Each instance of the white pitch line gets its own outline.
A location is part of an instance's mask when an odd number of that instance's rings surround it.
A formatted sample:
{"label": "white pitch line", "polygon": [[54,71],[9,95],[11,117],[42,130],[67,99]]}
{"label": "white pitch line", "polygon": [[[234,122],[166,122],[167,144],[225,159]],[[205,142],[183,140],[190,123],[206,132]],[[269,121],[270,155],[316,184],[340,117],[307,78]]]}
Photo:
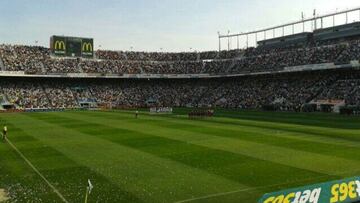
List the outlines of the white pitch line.
{"label": "white pitch line", "polygon": [[243,189],[232,191],[220,193],[217,193],[209,195],[199,197],[195,198],[188,199],[175,202],[176,203],[181,203],[190,202],[198,200],[207,199],[214,197],[222,196],[231,194],[241,192],[248,191],[252,189],[256,189],[254,188],[245,188]]}
{"label": "white pitch line", "polygon": [[6,138],[5,138],[6,140],[9,144],[24,160],[40,177],[44,180],[47,184],[58,196],[64,203],[69,203],[59,191],[43,176],[29,160],[17,149],[15,145],[13,145],[11,141]]}
{"label": "white pitch line", "polygon": [[[265,186],[255,187],[250,187],[237,190],[220,193],[218,193],[202,196],[188,199],[184,200],[177,201],[174,203],[183,203],[190,202],[198,200],[209,199],[209,198],[223,196],[236,193],[250,191],[259,189],[263,189],[267,188],[280,186],[290,184],[298,183],[315,180],[318,179],[330,176],[331,175],[322,175],[324,176],[319,176],[315,178],[304,179],[297,181],[290,182],[278,184],[269,185]],[[335,174],[338,175],[336,176],[351,173],[360,172],[357,170],[355,171],[349,171],[342,173]]]}

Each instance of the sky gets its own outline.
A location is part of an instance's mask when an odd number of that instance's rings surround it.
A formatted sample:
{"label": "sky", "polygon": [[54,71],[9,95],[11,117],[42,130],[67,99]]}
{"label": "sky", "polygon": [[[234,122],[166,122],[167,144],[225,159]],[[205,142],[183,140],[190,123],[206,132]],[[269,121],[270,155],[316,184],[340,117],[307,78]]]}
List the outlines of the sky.
{"label": "sky", "polygon": [[[302,19],[300,14],[304,11],[305,17],[311,17],[315,8],[318,15],[360,6],[360,0],[223,0],[0,0],[0,43],[11,44],[39,45],[49,47],[49,40],[51,35],[60,35],[86,37],[94,38],[95,47],[110,50],[162,51],[193,51],[218,50],[218,44],[217,33],[237,33],[251,31]],[[360,20],[360,12],[351,15],[351,21]],[[236,39],[230,39],[231,48],[237,45]],[[222,40],[222,48],[227,47],[227,41]],[[340,15],[337,24],[341,24],[343,20]],[[244,46],[244,39],[240,39],[240,46]]]}

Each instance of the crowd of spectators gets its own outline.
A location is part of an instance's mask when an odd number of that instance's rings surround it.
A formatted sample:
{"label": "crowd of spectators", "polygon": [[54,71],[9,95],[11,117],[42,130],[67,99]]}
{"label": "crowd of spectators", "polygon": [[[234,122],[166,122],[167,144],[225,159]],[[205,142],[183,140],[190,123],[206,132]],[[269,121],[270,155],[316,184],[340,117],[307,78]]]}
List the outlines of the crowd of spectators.
{"label": "crowd of spectators", "polygon": [[2,81],[0,83],[1,85],[0,94],[2,94],[6,100],[9,103],[19,107],[26,108],[45,108],[50,107],[50,103],[48,98],[45,93],[43,88],[38,84],[31,83],[27,82],[15,82],[17,83]]}
{"label": "crowd of spectators", "polygon": [[199,56],[197,52],[184,52],[176,53],[154,52],[132,52],[126,51],[128,52],[118,51],[108,51],[98,50],[96,53],[97,58],[101,59],[110,60],[118,60],[139,61],[195,61],[199,60]]}
{"label": "crowd of spectators", "polygon": [[48,99],[49,100],[48,107],[51,108],[74,108],[78,106],[78,102],[75,98],[69,86],[63,85],[59,83],[44,83],[46,84],[42,84],[43,90],[44,88],[44,93]]}
{"label": "crowd of spectators", "polygon": [[360,106],[360,78],[359,73],[355,73],[351,75],[347,75],[346,77],[340,79],[333,83],[328,86],[325,86],[323,91],[321,93],[317,98],[319,100],[345,100],[345,104],[348,105],[353,105]]}
{"label": "crowd of spectators", "polygon": [[31,46],[8,45],[0,45],[0,57],[3,63],[5,70],[10,71],[25,71],[29,73],[34,73],[42,71],[42,62],[47,59],[50,55],[49,49],[43,47]]}
{"label": "crowd of spectators", "polygon": [[103,80],[99,81],[65,80],[40,80],[32,79],[31,81],[23,82],[13,79],[6,79],[0,82],[0,95],[9,102],[21,108],[72,108],[79,107],[81,101],[95,101],[99,106],[126,107],[144,107],[148,106],[169,107],[216,107],[251,109],[260,109],[267,105],[276,105],[280,110],[297,111],[304,105],[313,100],[326,99],[333,100],[338,99],[343,100],[350,105],[360,105],[360,70],[348,70],[346,71],[320,71],[309,73],[249,76],[239,78],[223,79],[207,79],[165,80],[132,80],[116,81]]}
{"label": "crowd of spectators", "polygon": [[239,56],[241,56],[244,50],[237,50],[223,51],[217,52],[219,51],[191,52],[177,52],[179,53],[171,52],[147,52],[111,51],[99,50],[95,53],[98,59],[111,60],[116,60],[139,61],[198,61],[202,60],[225,59],[233,59]]}
{"label": "crowd of spectators", "polygon": [[24,71],[29,74],[77,73],[124,74],[232,74],[276,71],[282,70],[286,67],[325,63],[348,64],[352,60],[360,60],[360,41],[355,40],[333,44],[329,44],[318,46],[313,46],[277,49],[271,49],[251,48],[244,50],[197,52],[178,53],[136,52],[97,51],[94,59],[71,58],[51,57],[49,49],[43,47],[0,45],[0,58],[4,67],[1,68],[8,71]]}
{"label": "crowd of spectators", "polygon": [[[293,49],[285,50],[271,50],[273,49],[264,50],[259,53],[255,51],[256,55],[249,54],[245,57],[240,60],[237,60],[235,66],[229,71],[232,73],[254,72],[277,71],[282,70],[286,67],[298,66],[312,64],[332,63],[336,63],[339,61],[341,56],[345,56],[341,60],[348,63],[353,59],[359,60],[360,56],[360,50],[353,51],[349,51],[354,46],[353,44],[349,45],[343,44],[338,44],[336,45],[327,46],[319,47],[309,47]],[[347,52],[351,52],[351,55],[346,54]],[[356,42],[356,46],[360,45]]]}

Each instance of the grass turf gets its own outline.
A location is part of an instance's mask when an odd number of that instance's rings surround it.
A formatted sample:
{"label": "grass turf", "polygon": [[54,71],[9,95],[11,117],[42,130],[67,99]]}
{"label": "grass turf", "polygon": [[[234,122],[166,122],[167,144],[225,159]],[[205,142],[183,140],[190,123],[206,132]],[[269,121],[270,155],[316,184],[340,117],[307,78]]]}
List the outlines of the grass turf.
{"label": "grass turf", "polygon": [[[199,120],[190,120],[185,117],[186,109],[175,110],[178,115],[166,116],[151,116],[144,113],[136,120],[132,112],[94,112],[90,111],[76,112],[0,114],[1,119],[0,124],[8,124],[9,138],[33,164],[60,192],[70,202],[82,202],[85,194],[87,179],[91,179],[95,187],[88,202],[175,202],[189,199],[193,202],[255,202],[266,192],[347,177],[360,175],[360,118],[326,114],[283,113],[219,110],[214,118]],[[6,188],[13,202],[62,202],[46,184],[16,153],[9,145],[0,142],[0,188]]]}

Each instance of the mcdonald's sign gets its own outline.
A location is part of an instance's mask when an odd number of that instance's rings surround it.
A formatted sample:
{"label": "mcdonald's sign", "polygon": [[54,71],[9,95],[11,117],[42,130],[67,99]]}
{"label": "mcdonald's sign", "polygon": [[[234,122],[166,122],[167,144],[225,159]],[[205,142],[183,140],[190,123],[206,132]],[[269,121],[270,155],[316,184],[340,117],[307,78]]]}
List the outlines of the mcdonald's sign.
{"label": "mcdonald's sign", "polygon": [[53,54],[58,55],[62,55],[62,56],[66,54],[66,41],[65,37],[59,36],[52,36],[50,40],[50,47],[52,51]]}
{"label": "mcdonald's sign", "polygon": [[70,37],[64,36],[55,36],[55,35],[50,38],[50,43],[51,53],[56,56],[80,57],[93,57],[94,46],[93,43],[93,39],[91,38]]}
{"label": "mcdonald's sign", "polygon": [[54,47],[55,50],[61,50],[65,51],[66,50],[66,46],[64,41],[56,41]]}
{"label": "mcdonald's sign", "polygon": [[92,44],[88,43],[83,43],[82,47],[82,51],[85,52],[92,52],[93,50]]}
{"label": "mcdonald's sign", "polygon": [[85,57],[93,57],[94,46],[93,45],[93,39],[85,38],[83,38],[82,41],[82,56]]}

